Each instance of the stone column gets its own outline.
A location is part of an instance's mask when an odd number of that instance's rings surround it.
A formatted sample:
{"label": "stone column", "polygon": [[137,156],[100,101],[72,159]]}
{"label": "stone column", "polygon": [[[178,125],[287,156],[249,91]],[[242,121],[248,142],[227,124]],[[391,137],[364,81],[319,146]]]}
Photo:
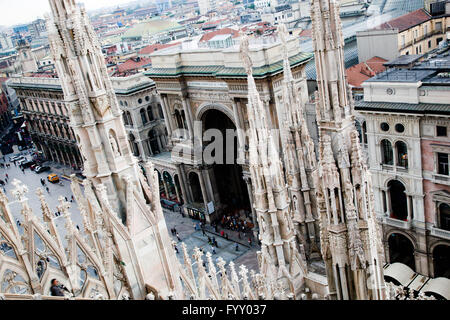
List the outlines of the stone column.
{"label": "stone column", "polygon": [[233,112],[235,120],[237,132],[238,139],[239,145],[242,149],[244,147],[244,143],[245,143],[241,132],[240,129],[242,129],[241,125],[241,121],[238,110],[238,107],[236,103],[234,98],[231,99],[232,102]]}
{"label": "stone column", "polygon": [[210,222],[210,220],[209,215],[207,211],[207,204],[209,201],[204,179],[201,168],[198,172],[198,176],[200,183],[202,194],[205,210],[205,219],[206,219],[209,224]]}
{"label": "stone column", "polygon": [[161,137],[159,134],[157,137],[157,142],[160,152],[163,152],[163,149],[161,141]]}
{"label": "stone column", "polygon": [[170,112],[168,108],[167,96],[163,95],[165,96],[159,96],[159,100],[161,104],[163,112],[163,114],[168,133],[169,138],[173,137],[172,136],[172,131],[173,131],[175,127],[173,126],[171,113]]}
{"label": "stone column", "polygon": [[390,187],[389,187],[387,188],[386,188],[387,210],[387,216],[390,217],[392,212],[392,205],[391,200]]}
{"label": "stone column", "polygon": [[189,183],[189,178],[186,174],[186,172],[183,164],[179,164],[177,167],[177,169],[179,169],[182,187],[183,189],[184,187],[186,197],[185,200],[186,203],[191,203],[194,201],[191,189]]}
{"label": "stone column", "polygon": [[181,99],[182,99],[182,103],[185,114],[187,124],[189,133],[189,138],[192,140],[194,138],[193,125],[193,121],[190,106],[186,97],[182,96]]}
{"label": "stone column", "polygon": [[134,141],[138,147],[140,155],[140,158],[143,159],[145,158],[143,157],[146,157],[145,151],[142,144],[142,140],[136,140]]}
{"label": "stone column", "polygon": [[[185,176],[182,175],[181,169],[179,165],[176,166],[179,183],[181,190],[183,201],[185,203],[189,202],[189,198],[187,195],[185,183]],[[175,184],[175,181],[174,182]]]}

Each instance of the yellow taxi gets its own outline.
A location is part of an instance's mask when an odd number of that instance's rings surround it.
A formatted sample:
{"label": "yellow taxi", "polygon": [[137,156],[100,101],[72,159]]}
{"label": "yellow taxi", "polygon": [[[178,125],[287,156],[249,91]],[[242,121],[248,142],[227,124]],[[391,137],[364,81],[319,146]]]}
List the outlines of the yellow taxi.
{"label": "yellow taxi", "polygon": [[47,178],[49,182],[55,183],[59,182],[59,178],[57,174],[49,174]]}

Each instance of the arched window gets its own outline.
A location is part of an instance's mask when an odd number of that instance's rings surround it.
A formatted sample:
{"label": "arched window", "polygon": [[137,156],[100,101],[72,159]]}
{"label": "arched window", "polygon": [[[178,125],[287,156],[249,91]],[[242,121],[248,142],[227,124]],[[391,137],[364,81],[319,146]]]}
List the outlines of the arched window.
{"label": "arched window", "polygon": [[434,276],[435,278],[439,277],[443,277],[450,278],[450,246],[444,244],[442,245],[437,245],[433,250],[433,258]]}
{"label": "arched window", "polygon": [[408,153],[406,144],[402,141],[398,141],[395,145],[397,154],[397,165],[406,168],[408,168]]}
{"label": "arched window", "polygon": [[391,218],[397,219],[405,221],[407,220],[408,216],[407,197],[405,192],[406,190],[405,186],[400,182],[396,180],[391,180],[388,184],[390,199],[391,214]]}
{"label": "arched window", "polygon": [[368,143],[367,132],[367,125],[365,120],[362,124],[363,139],[363,143],[366,144]]}
{"label": "arched window", "polygon": [[125,125],[129,125],[126,111],[125,113],[122,114],[123,120]]}
{"label": "arched window", "polygon": [[138,146],[135,140],[135,138],[133,134],[130,134],[129,136],[129,140],[131,144],[134,156],[138,157],[140,154]]}
{"label": "arched window", "polygon": [[133,125],[133,120],[131,116],[131,113],[128,111],[126,112],[127,116],[129,125]]}
{"label": "arched window", "polygon": [[141,109],[140,111],[141,119],[144,126],[148,121],[146,115],[145,109]]}
{"label": "arched window", "polygon": [[382,163],[384,164],[391,165],[395,164],[393,162],[393,154],[392,145],[390,141],[384,139],[384,140],[381,141]]}
{"label": "arched window", "polygon": [[164,116],[161,104],[158,104],[159,119],[164,119]]}
{"label": "arched window", "polygon": [[152,108],[153,107],[149,106],[147,108],[147,113],[149,121],[153,121],[154,120],[153,111],[152,113]]}
{"label": "arched window", "polygon": [[402,263],[406,265],[415,271],[414,246],[412,242],[408,238],[403,235],[399,233],[394,233],[389,236],[388,240],[389,250],[389,256],[391,264],[397,262]]}
{"label": "arched window", "polygon": [[448,204],[444,203],[440,204],[438,209],[439,211],[439,228],[445,230],[450,231],[450,207]]}

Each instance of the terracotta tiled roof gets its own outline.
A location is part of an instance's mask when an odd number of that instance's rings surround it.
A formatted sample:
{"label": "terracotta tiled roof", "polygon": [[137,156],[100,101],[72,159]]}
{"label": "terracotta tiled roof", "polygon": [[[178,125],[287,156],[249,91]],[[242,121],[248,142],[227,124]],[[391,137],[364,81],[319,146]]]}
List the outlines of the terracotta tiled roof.
{"label": "terracotta tiled roof", "polygon": [[299,35],[299,37],[306,37],[311,38],[312,36],[312,29],[305,29],[301,31]]}
{"label": "terracotta tiled roof", "polygon": [[357,88],[361,88],[363,82],[371,78],[377,74],[387,69],[382,65],[388,60],[378,57],[374,57],[364,62],[360,63],[347,69],[346,72],[348,83],[352,86]]}
{"label": "terracotta tiled roof", "polygon": [[233,38],[235,38],[239,36],[239,32],[236,30],[229,28],[224,28],[219,30],[218,30],[206,33],[207,34],[204,34],[200,40],[200,42],[203,42],[208,41],[214,37],[215,36],[220,35],[224,35],[228,34],[232,35]]}
{"label": "terracotta tiled roof", "polygon": [[181,42],[175,42],[177,43],[159,44],[154,44],[144,47],[137,53],[141,55],[146,54],[150,54],[158,50],[177,45]]}
{"label": "terracotta tiled roof", "polygon": [[384,23],[374,29],[397,29],[401,32],[406,30],[412,27],[427,21],[431,19],[431,16],[423,9],[419,9]]}
{"label": "terracotta tiled roof", "polygon": [[120,73],[128,72],[131,71],[136,70],[143,66],[151,63],[151,59],[149,58],[130,58],[123,63],[119,65],[118,66],[117,71]]}

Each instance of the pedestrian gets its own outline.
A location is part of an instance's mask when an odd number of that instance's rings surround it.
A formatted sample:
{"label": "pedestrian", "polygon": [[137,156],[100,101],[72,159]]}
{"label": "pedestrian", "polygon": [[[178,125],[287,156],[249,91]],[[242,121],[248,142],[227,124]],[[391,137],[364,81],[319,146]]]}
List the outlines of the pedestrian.
{"label": "pedestrian", "polygon": [[17,225],[18,226],[22,225],[21,224],[19,220],[16,221]]}
{"label": "pedestrian", "polygon": [[174,241],[173,246],[173,247],[176,253],[178,254],[179,252],[176,244]]}
{"label": "pedestrian", "polygon": [[74,196],[72,194],[71,198],[71,202],[74,201]]}
{"label": "pedestrian", "polygon": [[239,247],[238,243],[236,243],[235,250],[235,251],[239,251]]}
{"label": "pedestrian", "polygon": [[217,223],[215,223],[214,227],[216,234],[218,231],[218,227]]}
{"label": "pedestrian", "polygon": [[174,234],[177,234],[177,231],[175,227],[172,229],[174,230]]}
{"label": "pedestrian", "polygon": [[76,225],[76,227],[78,230],[79,232],[80,230],[80,229],[78,225]]}
{"label": "pedestrian", "polygon": [[210,244],[211,246],[212,242],[211,239],[208,235],[208,244]]}
{"label": "pedestrian", "polygon": [[216,252],[214,246],[211,247],[212,251],[212,254],[216,254]]}
{"label": "pedestrian", "polygon": [[9,176],[6,172],[6,177],[8,180]]}
{"label": "pedestrian", "polygon": [[252,241],[250,236],[248,239],[249,246],[251,247],[252,245]]}
{"label": "pedestrian", "polygon": [[225,233],[225,239],[228,240],[228,235],[229,234]]}
{"label": "pedestrian", "polygon": [[22,171],[24,175],[25,173],[25,172],[24,168],[21,168]]}
{"label": "pedestrian", "polygon": [[202,228],[202,232],[203,236],[207,236],[206,235],[204,228]]}
{"label": "pedestrian", "polygon": [[220,233],[221,236],[224,237],[224,232],[223,229]]}
{"label": "pedestrian", "polygon": [[68,199],[65,195],[65,201],[68,202]]}
{"label": "pedestrian", "polygon": [[238,232],[238,239],[241,239],[241,235],[239,231]]}
{"label": "pedestrian", "polygon": [[177,240],[180,242],[181,242],[181,240],[178,233],[176,233]]}
{"label": "pedestrian", "polygon": [[46,190],[49,194],[50,193],[49,190],[48,186],[47,188],[46,186]]}

